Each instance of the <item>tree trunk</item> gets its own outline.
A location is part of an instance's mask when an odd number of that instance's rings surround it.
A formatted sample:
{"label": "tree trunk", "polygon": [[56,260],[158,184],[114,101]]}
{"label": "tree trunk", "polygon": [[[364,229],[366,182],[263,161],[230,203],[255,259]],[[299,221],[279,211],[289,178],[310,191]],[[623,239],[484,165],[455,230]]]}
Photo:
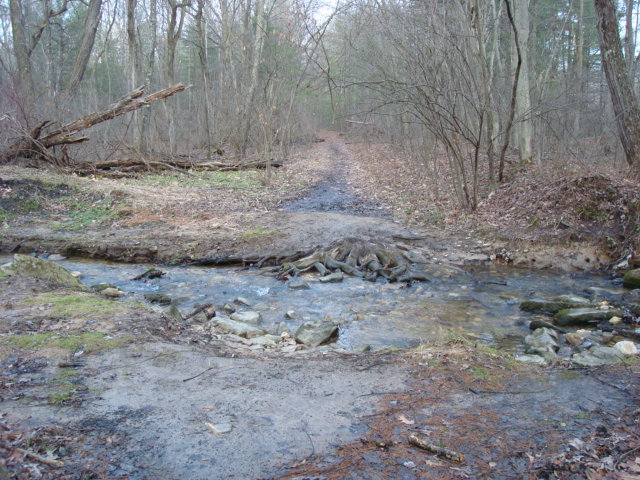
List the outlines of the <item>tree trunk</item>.
{"label": "tree trunk", "polygon": [[[532,144],[532,132],[531,109],[528,52],[528,43],[530,27],[529,24],[529,0],[517,0],[513,2],[515,27],[518,33],[521,60],[516,97],[516,116],[517,122],[514,126],[515,142],[518,146],[520,159],[521,163],[529,163],[533,159]],[[514,58],[513,65],[517,63],[517,52],[514,45]]]}
{"label": "tree trunk", "polygon": [[628,75],[628,70],[622,52],[622,45],[619,33],[615,0],[595,0],[595,5],[597,17],[597,23],[602,60],[613,106],[618,133],[625,153],[626,160],[634,169],[636,176],[640,171],[640,109]]}
{"label": "tree trunk", "polygon": [[207,155],[207,160],[211,159],[211,137],[210,114],[210,105],[209,90],[210,80],[208,68],[207,51],[207,40],[205,26],[203,19],[204,14],[205,0],[198,0],[196,16],[195,15],[196,25],[199,41],[199,55],[200,65],[203,81],[204,99],[205,132]]}
{"label": "tree trunk", "polygon": [[80,84],[82,80],[93,49],[97,30],[100,22],[102,6],[102,0],[91,0],[89,4],[80,44],[71,73],[66,86],[61,96],[63,100],[67,98],[75,91]]}
{"label": "tree trunk", "polygon": [[17,70],[17,79],[19,83],[20,92],[27,102],[31,101],[33,96],[33,82],[29,48],[27,44],[25,28],[23,21],[22,6],[20,0],[10,0],[10,13],[13,41],[13,50],[16,62]]}

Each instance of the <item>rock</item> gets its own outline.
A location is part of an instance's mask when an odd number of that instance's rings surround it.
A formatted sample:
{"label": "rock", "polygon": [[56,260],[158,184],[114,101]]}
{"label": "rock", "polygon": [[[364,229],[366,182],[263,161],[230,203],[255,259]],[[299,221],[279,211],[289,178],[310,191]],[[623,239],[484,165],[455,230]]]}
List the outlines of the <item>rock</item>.
{"label": "rock", "polygon": [[565,335],[565,339],[570,345],[577,346],[583,343],[584,339],[585,338],[581,335],[577,333],[568,333]]}
{"label": "rock", "polygon": [[615,316],[609,319],[609,323],[614,324],[612,325],[617,325],[623,322],[622,318],[618,317],[619,316]]}
{"label": "rock", "polygon": [[259,312],[251,311],[247,311],[245,312],[236,312],[231,314],[230,318],[235,321],[245,323],[256,325],[261,321],[261,315]]}
{"label": "rock", "polygon": [[531,320],[529,327],[532,330],[536,330],[540,328],[548,328],[562,333],[565,332],[545,319],[543,318],[536,318]]}
{"label": "rock", "polygon": [[299,290],[306,289],[310,289],[310,285],[305,281],[299,278],[294,278],[289,281],[287,285],[289,289]]}
{"label": "rock", "polygon": [[264,336],[253,337],[253,338],[247,340],[248,344],[251,345],[259,345],[263,347],[274,347],[277,345],[277,341],[275,341],[265,334]]}
{"label": "rock", "polygon": [[624,354],[614,348],[601,346],[597,345],[586,351],[574,354],[571,358],[572,363],[582,366],[597,366],[609,364],[617,363],[624,359]]}
{"label": "rock", "polygon": [[520,306],[522,310],[533,313],[543,313],[554,314],[561,310],[565,309],[587,307],[589,307],[593,304],[587,299],[579,296],[571,295],[562,295],[548,299],[535,298],[523,301]]}
{"label": "rock", "polygon": [[554,318],[557,325],[562,326],[576,326],[593,323],[596,324],[616,316],[623,316],[623,311],[616,309],[581,308],[576,308],[574,309],[567,309],[561,310],[555,314]]}
{"label": "rock", "polygon": [[171,303],[171,298],[168,296],[164,294],[158,293],[146,293],[148,294],[144,294],[144,298],[151,303],[153,303],[163,305],[170,305]]}
{"label": "rock", "polygon": [[636,345],[631,341],[621,341],[614,344],[613,348],[624,354],[629,356],[638,354],[638,350]]}
{"label": "rock", "polygon": [[517,355],[514,357],[517,361],[542,365],[547,365],[549,362],[545,359],[538,355],[534,355],[527,354],[523,355]]}
{"label": "rock", "polygon": [[297,342],[303,344],[314,347],[335,341],[338,336],[338,325],[329,322],[325,322],[318,324],[308,322],[301,325],[297,330],[294,337]]}
{"label": "rock", "polygon": [[24,276],[37,278],[49,281],[62,286],[83,291],[87,291],[88,287],[79,280],[71,275],[67,270],[53,262],[21,254],[15,254],[13,262],[7,267],[2,267],[2,272],[11,276]]}
{"label": "rock", "polygon": [[630,312],[637,316],[640,316],[640,304],[636,303],[630,303],[626,305]]}
{"label": "rock", "polygon": [[69,274],[75,278],[79,278],[78,279],[82,277],[83,276],[82,272],[78,271],[73,271],[69,273]]}
{"label": "rock", "polygon": [[322,283],[335,283],[342,282],[344,278],[344,274],[341,272],[337,272],[319,278],[318,281]]}
{"label": "rock", "polygon": [[294,310],[290,310],[285,313],[285,318],[290,319],[294,319],[296,318],[296,314]]}
{"label": "rock", "polygon": [[229,314],[233,313],[237,310],[236,309],[233,305],[227,303],[223,305],[222,310]]}
{"label": "rock", "polygon": [[245,338],[252,338],[265,335],[267,332],[254,325],[247,324],[224,317],[216,317],[214,323],[218,329],[224,333],[230,333]]}
{"label": "rock", "polygon": [[178,322],[183,322],[184,320],[182,315],[178,308],[174,305],[167,310],[166,314],[169,318],[173,319]]}
{"label": "rock", "polygon": [[61,261],[66,260],[66,257],[62,255],[58,254],[52,254],[47,257],[48,262],[49,261]]}
{"label": "rock", "polygon": [[640,269],[633,269],[625,273],[623,281],[623,286],[630,289],[635,289],[640,288]]}
{"label": "rock", "polygon": [[605,300],[612,301],[621,299],[625,292],[625,290],[621,289],[613,289],[597,287],[590,287],[585,290],[591,295],[594,302]]}
{"label": "rock", "polygon": [[222,434],[230,433],[232,431],[233,427],[230,423],[223,423],[217,424],[205,423],[205,425],[212,433],[217,435]]}
{"label": "rock", "polygon": [[525,353],[530,354],[544,355],[547,353],[554,353],[559,349],[558,333],[551,329],[542,327],[525,337]]}
{"label": "rock", "polygon": [[109,298],[118,298],[124,295],[126,295],[126,292],[122,291],[117,288],[108,287],[100,291],[101,294]]}
{"label": "rock", "polygon": [[234,301],[235,304],[239,305],[250,306],[250,304],[248,300],[246,298],[242,297],[237,297]]}
{"label": "rock", "polygon": [[116,285],[108,283],[101,283],[93,285],[91,287],[94,291],[101,292],[106,289],[109,288],[117,289]]}

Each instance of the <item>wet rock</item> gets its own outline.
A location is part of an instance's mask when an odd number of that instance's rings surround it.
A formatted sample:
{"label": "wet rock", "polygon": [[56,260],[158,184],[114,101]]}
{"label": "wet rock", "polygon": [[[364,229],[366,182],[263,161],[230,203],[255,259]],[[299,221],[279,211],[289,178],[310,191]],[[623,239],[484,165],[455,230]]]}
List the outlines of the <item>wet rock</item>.
{"label": "wet rock", "polygon": [[532,363],[546,366],[548,363],[548,361],[539,355],[526,354],[524,355],[517,355],[513,358],[518,361],[528,363]]}
{"label": "wet rock", "polygon": [[623,322],[622,318],[618,317],[619,316],[615,316],[609,319],[609,323],[614,324],[612,325],[617,325]]}
{"label": "wet rock", "polygon": [[625,355],[629,356],[638,354],[638,350],[636,345],[631,341],[619,341],[612,347]]}
{"label": "wet rock", "polygon": [[238,312],[231,314],[230,318],[235,321],[249,324],[256,325],[261,321],[261,315],[259,312],[251,311],[246,311],[244,312]]}
{"label": "wet rock", "polygon": [[521,303],[520,308],[525,311],[533,313],[543,313],[554,314],[561,310],[566,309],[586,307],[592,306],[591,302],[587,299],[583,297],[572,295],[562,295],[549,299],[535,298],[524,301]]}
{"label": "wet rock", "polygon": [[543,318],[536,318],[531,320],[529,327],[532,330],[536,330],[540,328],[548,328],[563,333],[561,332],[565,332],[545,319]]}
{"label": "wet rock", "polygon": [[214,324],[222,333],[229,333],[245,338],[252,338],[265,335],[267,332],[257,326],[237,321],[224,317],[216,317]]}
{"label": "wet rock", "polygon": [[108,287],[100,291],[101,294],[109,298],[118,298],[127,294],[123,291],[116,288]]}
{"label": "wet rock", "polygon": [[545,327],[534,330],[534,332],[526,336],[524,341],[525,345],[525,352],[528,354],[534,354],[543,356],[549,353],[555,354],[559,347],[559,337],[556,331]]}
{"label": "wet rock", "polygon": [[574,354],[571,358],[572,363],[582,366],[598,366],[617,363],[624,359],[624,354],[614,348],[602,346],[594,346],[586,351]]}
{"label": "wet rock", "polygon": [[183,322],[184,320],[182,315],[178,308],[174,305],[167,310],[166,314],[169,318],[173,319],[178,322]]}
{"label": "wet rock", "polygon": [[237,310],[236,309],[233,305],[227,303],[223,305],[222,310],[229,314],[233,313]]}
{"label": "wet rock", "polygon": [[234,303],[238,305],[250,306],[250,303],[246,298],[242,297],[236,297],[238,298],[234,299]]}
{"label": "wet rock", "polygon": [[162,305],[170,305],[171,303],[171,298],[168,296],[164,294],[158,293],[146,293],[148,294],[144,294],[144,298],[151,303]]}
{"label": "wet rock", "polygon": [[634,269],[625,273],[623,281],[623,286],[630,289],[635,289],[640,288],[640,268]]}
{"label": "wet rock", "polygon": [[159,278],[165,275],[167,273],[165,272],[155,268],[150,268],[143,273],[133,278],[134,281],[145,280]]}
{"label": "wet rock", "polygon": [[583,308],[577,308],[573,309],[565,309],[558,312],[554,317],[556,325],[563,326],[576,326],[588,324],[596,324],[602,321],[606,321],[615,316],[623,316],[623,311],[615,309]]}
{"label": "wet rock", "polygon": [[294,319],[296,318],[296,314],[294,310],[290,310],[285,313],[285,318],[290,319]]}
{"label": "wet rock", "polygon": [[597,287],[590,287],[585,290],[591,295],[593,301],[596,302],[604,300],[611,301],[620,300],[623,296],[625,292],[623,289],[613,289]]}
{"label": "wet rock", "polygon": [[274,347],[277,345],[277,341],[274,341],[273,339],[266,335],[262,336],[259,336],[248,339],[247,342],[250,345],[259,345],[263,347]]}
{"label": "wet rock", "polygon": [[338,336],[338,325],[331,323],[325,322],[318,324],[308,322],[301,325],[297,330],[294,337],[297,342],[303,344],[314,347],[335,341]]}
{"label": "wet rock", "polygon": [[585,338],[581,335],[577,333],[568,333],[565,335],[565,339],[570,345],[577,346],[583,343],[584,339]]}
{"label": "wet rock", "polygon": [[341,272],[336,272],[319,278],[318,281],[322,283],[335,283],[342,282],[344,279],[344,274]]}
{"label": "wet rock", "polygon": [[78,271],[73,271],[69,274],[75,278],[79,279],[83,277],[83,276],[82,272]]}
{"label": "wet rock", "polygon": [[2,272],[8,275],[23,276],[38,278],[66,287],[78,290],[87,291],[89,288],[79,280],[70,274],[67,270],[53,262],[25,255],[15,254],[13,262],[8,266],[2,267]]}
{"label": "wet rock", "polygon": [[289,281],[287,285],[289,289],[299,290],[306,289],[310,289],[310,285],[306,282],[303,280],[299,278],[294,278]]}
{"label": "wet rock", "polygon": [[62,255],[58,254],[52,254],[47,257],[47,260],[52,261],[61,261],[66,260],[66,257]]}
{"label": "wet rock", "polygon": [[91,288],[92,289],[97,292],[101,292],[106,289],[109,288],[117,289],[116,285],[108,283],[100,283],[98,284],[92,285]]}

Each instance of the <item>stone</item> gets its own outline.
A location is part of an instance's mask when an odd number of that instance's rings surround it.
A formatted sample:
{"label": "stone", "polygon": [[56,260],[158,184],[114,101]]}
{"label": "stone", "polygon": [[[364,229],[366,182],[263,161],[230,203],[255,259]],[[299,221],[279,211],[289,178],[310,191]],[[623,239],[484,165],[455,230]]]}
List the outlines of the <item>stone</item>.
{"label": "stone", "polygon": [[544,355],[546,353],[554,353],[559,349],[558,333],[551,329],[543,327],[526,336],[524,341],[525,345],[525,352],[528,354]]}
{"label": "stone", "polygon": [[296,318],[296,314],[294,310],[290,310],[285,313],[285,318],[290,319],[294,319]]}
{"label": "stone", "polygon": [[561,310],[555,314],[554,318],[557,325],[562,326],[578,326],[588,324],[596,324],[616,316],[623,316],[623,311],[616,309],[582,308],[576,308],[574,309],[567,309]]}
{"label": "stone", "polygon": [[78,279],[82,277],[83,276],[82,272],[78,271],[73,271],[69,273],[69,274],[75,278],[79,278]]}
{"label": "stone", "polygon": [[247,340],[248,345],[259,345],[263,347],[274,347],[277,345],[277,341],[275,341],[265,334],[264,336],[253,337],[253,338]]}
{"label": "stone", "polygon": [[294,278],[289,281],[287,285],[289,289],[300,290],[305,289],[310,289],[310,285],[305,281],[301,279],[298,278]]}
{"label": "stone", "polygon": [[319,278],[318,281],[322,283],[335,283],[342,282],[344,278],[344,274],[341,272],[336,272]]}
{"label": "stone", "polygon": [[577,333],[568,333],[565,335],[565,339],[570,345],[577,346],[583,343],[584,339],[585,338],[581,335]]}
{"label": "stone", "polygon": [[117,289],[116,285],[109,283],[101,283],[93,285],[91,287],[94,291],[101,292],[106,289],[109,288]]}
{"label": "stone", "polygon": [[182,322],[185,320],[184,319],[181,313],[178,308],[174,305],[167,310],[166,315],[170,318],[178,322]]}
{"label": "stone", "polygon": [[144,294],[144,298],[151,303],[153,303],[163,305],[170,305],[171,303],[171,298],[168,296],[164,294],[158,293],[146,293],[148,294]]}
{"label": "stone", "polygon": [[597,287],[590,287],[585,290],[591,295],[594,302],[605,300],[610,301],[620,300],[626,291],[622,289],[617,289]]}
{"label": "stone", "polygon": [[635,269],[627,271],[624,276],[623,282],[623,286],[630,289],[635,289],[640,288],[640,267],[639,269]]}
{"label": "stone", "polygon": [[609,319],[609,323],[614,324],[612,325],[617,325],[623,322],[622,318],[618,317],[619,316],[615,316]]}
{"label": "stone", "polygon": [[2,272],[11,276],[22,276],[38,278],[44,280],[66,287],[78,290],[86,291],[90,288],[78,279],[72,276],[67,270],[53,262],[21,254],[15,254],[13,262],[7,267],[2,267]]}
{"label": "stone", "polygon": [[234,301],[235,304],[239,305],[250,306],[250,302],[245,298],[243,297],[237,297]]}
{"label": "stone", "polygon": [[571,358],[572,363],[582,366],[587,366],[587,367],[618,363],[624,358],[624,354],[614,348],[597,345],[586,351],[574,354]]}
{"label": "stone", "polygon": [[554,314],[563,309],[589,307],[592,305],[590,301],[583,297],[572,295],[562,295],[548,299],[536,298],[523,301],[520,306],[522,310],[533,313],[541,313]]}
{"label": "stone", "polygon": [[517,355],[513,358],[516,358],[514,359],[521,362],[532,363],[540,365],[544,365],[546,366],[549,362],[541,356],[537,355],[526,354],[524,355]]}
{"label": "stone", "polygon": [[227,303],[223,305],[222,310],[229,314],[233,313],[237,310],[236,309],[233,305]]}
{"label": "stone", "polygon": [[58,254],[52,254],[47,257],[48,262],[49,261],[61,261],[66,260],[66,257],[62,255]]}
{"label": "stone", "polygon": [[638,349],[634,342],[624,340],[626,341],[619,341],[612,347],[625,355],[629,356],[638,354]]}
{"label": "stone", "polygon": [[126,295],[126,292],[122,291],[117,288],[108,287],[100,291],[101,294],[109,298],[118,298],[124,295]]}
{"label": "stone", "polygon": [[261,321],[261,315],[259,312],[251,311],[246,311],[244,312],[236,312],[231,314],[230,318],[235,321],[245,323],[256,325]]}
{"label": "stone", "polygon": [[530,321],[529,328],[532,330],[536,330],[540,328],[547,328],[562,332],[564,332],[562,330],[545,319],[543,318],[535,318]]}
{"label": "stone", "polygon": [[265,335],[267,332],[254,325],[252,325],[240,322],[224,317],[216,317],[214,324],[218,329],[224,333],[230,333],[245,338],[252,338]]}
{"label": "stone", "polygon": [[339,328],[337,324],[326,322],[318,324],[308,322],[301,325],[297,330],[294,337],[296,342],[314,347],[335,341],[338,336],[338,332]]}

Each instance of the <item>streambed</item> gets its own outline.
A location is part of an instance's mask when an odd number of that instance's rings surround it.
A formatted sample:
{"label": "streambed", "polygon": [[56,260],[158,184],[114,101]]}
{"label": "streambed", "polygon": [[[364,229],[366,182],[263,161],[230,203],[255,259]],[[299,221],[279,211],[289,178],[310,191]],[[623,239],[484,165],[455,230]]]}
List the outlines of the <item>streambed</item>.
{"label": "streambed", "polygon": [[[213,303],[218,308],[241,296],[250,305],[239,308],[261,312],[263,328],[274,332],[283,321],[291,332],[305,321],[332,321],[340,324],[339,346],[351,351],[369,344],[374,350],[392,346],[407,347],[460,335],[470,336],[487,345],[520,352],[523,337],[528,333],[527,320],[533,316],[519,309],[519,302],[534,295],[585,294],[588,287],[617,288],[605,275],[572,274],[494,266],[481,266],[465,269],[433,267],[433,281],[411,285],[367,282],[357,278],[346,278],[340,283],[319,283],[313,275],[302,277],[311,288],[296,290],[289,288],[287,283],[265,275],[263,271],[253,269],[182,266],[155,266],[167,273],[161,278],[143,281],[132,279],[151,267],[145,264],[121,264],[81,259],[68,259],[57,262],[68,270],[81,272],[83,281],[88,284],[111,283],[128,293],[124,300],[144,301],[145,293],[161,293],[170,297],[181,312],[188,313],[198,304]],[[294,318],[286,318],[285,312],[295,311]],[[0,263],[10,262],[11,257],[2,256]]]}

